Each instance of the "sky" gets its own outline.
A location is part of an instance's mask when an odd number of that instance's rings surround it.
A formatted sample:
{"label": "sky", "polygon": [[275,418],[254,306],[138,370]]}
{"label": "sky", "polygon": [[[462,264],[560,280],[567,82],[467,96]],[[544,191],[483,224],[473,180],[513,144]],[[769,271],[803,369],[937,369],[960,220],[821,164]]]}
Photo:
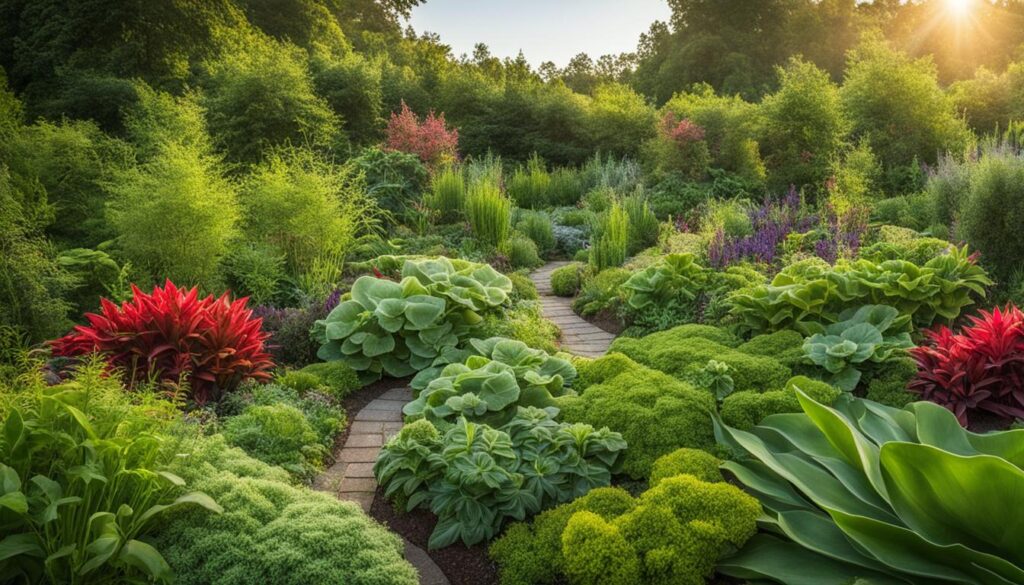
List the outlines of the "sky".
{"label": "sky", "polygon": [[476,43],[482,42],[488,45],[492,54],[498,57],[514,57],[522,50],[527,60],[535,67],[545,61],[552,61],[561,68],[579,52],[586,52],[595,60],[603,54],[616,54],[635,50],[639,38],[655,20],[667,20],[671,14],[666,0],[427,0],[413,10],[409,22],[418,33],[430,32],[439,34],[443,43],[450,46],[454,55],[471,54]]}

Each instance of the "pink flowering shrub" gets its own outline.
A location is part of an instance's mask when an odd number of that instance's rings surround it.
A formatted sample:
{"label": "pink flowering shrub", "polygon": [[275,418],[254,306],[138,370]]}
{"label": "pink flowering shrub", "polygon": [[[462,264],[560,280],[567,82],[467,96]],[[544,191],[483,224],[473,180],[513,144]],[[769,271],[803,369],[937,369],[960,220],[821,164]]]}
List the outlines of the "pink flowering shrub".
{"label": "pink flowering shrub", "polygon": [[385,144],[387,149],[416,155],[425,163],[432,166],[440,163],[452,161],[457,157],[458,130],[447,128],[443,113],[436,117],[432,110],[421,123],[417,116],[403,101],[400,112],[392,113],[387,127]]}

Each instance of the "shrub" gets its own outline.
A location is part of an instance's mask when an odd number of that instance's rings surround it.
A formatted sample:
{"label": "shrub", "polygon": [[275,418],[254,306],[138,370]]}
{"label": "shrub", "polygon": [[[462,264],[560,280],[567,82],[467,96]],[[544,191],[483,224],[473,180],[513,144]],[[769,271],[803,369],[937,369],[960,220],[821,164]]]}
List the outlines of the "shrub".
{"label": "shrub", "polygon": [[803,347],[804,336],[793,330],[783,330],[774,333],[759,335],[740,345],[736,349],[745,354],[771,357],[791,367],[802,361],[804,356]]}
{"label": "shrub", "polygon": [[470,185],[466,200],[466,214],[475,236],[481,243],[499,249],[508,239],[511,228],[511,201],[503,195],[496,184],[481,181]]}
{"label": "shrub", "polygon": [[235,186],[223,177],[219,161],[200,146],[166,142],[153,159],[119,175],[111,186],[112,196],[108,203],[110,220],[118,235],[117,245],[132,265],[150,274],[189,284],[199,284],[210,289],[216,288],[218,261],[228,250],[229,243],[235,236],[240,215]]}
{"label": "shrub", "polygon": [[565,297],[574,297],[579,290],[581,282],[581,273],[584,265],[578,263],[572,263],[554,270],[551,274],[550,281],[553,293],[558,296]]}
{"label": "shrub", "polygon": [[538,303],[525,303],[510,310],[506,310],[504,314],[488,314],[480,327],[480,338],[504,337],[520,341],[532,348],[542,350],[550,354],[558,352],[558,346],[559,328],[553,323],[545,319]]}
{"label": "shrub", "polygon": [[[430,549],[443,548],[461,539],[467,546],[493,538],[508,518],[522,519],[526,515],[583,495],[593,488],[607,485],[611,478],[610,470],[626,446],[620,435],[606,429],[596,430],[589,425],[556,423],[557,409],[520,408],[515,418],[500,428],[477,425],[462,418],[442,436],[420,430],[426,422],[407,426],[384,446],[374,466],[375,475],[389,497],[398,494],[408,497],[406,507],[409,511],[424,503],[440,518],[428,542]],[[537,441],[538,434],[550,439]]]}
{"label": "shrub", "polygon": [[751,429],[772,414],[802,412],[796,391],[798,389],[822,404],[832,405],[843,392],[829,384],[802,376],[795,376],[787,382],[785,388],[778,390],[769,390],[764,392],[748,391],[733,393],[724,399],[720,407],[720,417],[725,424],[743,430]]}
{"label": "shrub", "polygon": [[[827,407],[802,394],[798,398],[805,413],[767,419],[752,433],[718,425],[715,434],[742,458],[722,466],[758,497],[771,524],[779,529],[774,535],[755,535],[739,553],[718,566],[719,572],[732,577],[793,583],[810,574],[827,575],[830,582],[852,582],[856,578],[918,580],[936,578],[950,582],[966,580],[985,583],[1024,580],[1017,537],[1003,538],[1020,530],[1017,511],[1010,505],[1011,487],[1024,484],[1024,474],[1016,447],[1021,431],[973,435],[960,428],[954,415],[937,405],[918,401],[903,411],[853,398]],[[807,538],[811,535],[832,534],[834,538]]]}
{"label": "shrub", "polygon": [[584,316],[596,314],[607,311],[617,311],[623,301],[623,291],[619,287],[630,278],[631,274],[627,269],[613,268],[601,272],[583,281],[580,294],[573,304],[574,310]]}
{"label": "shrub", "polygon": [[443,168],[435,172],[431,181],[431,190],[425,201],[429,207],[437,213],[441,222],[454,222],[460,218],[465,208],[466,192],[466,187],[462,171],[459,167],[452,165]]}
{"label": "shrub", "polygon": [[[710,421],[710,414],[714,408],[714,398],[709,394],[660,372],[649,369],[627,360],[622,364],[622,357],[611,354],[594,361],[591,365],[586,389],[580,396],[567,396],[557,400],[564,420],[608,427],[620,432],[629,445],[624,457],[622,471],[634,479],[647,478],[656,459],[681,447],[705,448],[713,444]],[[608,375],[603,378],[595,376],[594,370],[608,364],[617,364],[622,368],[604,372]]]}
{"label": "shrub", "polygon": [[551,172],[547,190],[548,194],[548,202],[552,205],[557,206],[561,205],[572,206],[577,204],[583,195],[583,189],[582,182],[577,172],[573,169],[561,168],[557,168]]}
{"label": "shrub", "polygon": [[528,301],[537,300],[539,297],[536,286],[525,271],[518,271],[507,274],[513,286],[513,290],[511,296],[513,303],[518,303],[521,301]]}
{"label": "shrub", "polygon": [[622,204],[629,218],[628,236],[629,240],[628,249],[629,253],[636,253],[657,243],[660,232],[659,221],[651,209],[648,198],[639,190],[633,194],[623,198]]}
{"label": "shrub", "polygon": [[349,161],[357,174],[363,174],[366,192],[381,208],[399,219],[406,215],[413,206],[419,202],[428,180],[428,170],[416,155],[401,152],[385,151],[375,147],[365,149],[356,157]]}
{"label": "shrub", "polygon": [[546,213],[540,212],[525,212],[519,221],[516,228],[535,243],[541,256],[546,256],[552,252],[555,248],[556,242],[550,217]]}
{"label": "shrub", "polygon": [[969,196],[971,189],[971,173],[976,165],[962,162],[950,153],[939,157],[936,167],[928,179],[926,186],[926,192],[931,202],[932,211],[928,215],[943,226],[950,226],[959,218],[965,197]]}
{"label": "shrub", "polygon": [[545,207],[548,203],[548,191],[550,183],[550,177],[546,170],[543,162],[535,153],[529,160],[525,169],[521,167],[514,172],[507,186],[508,194],[518,207],[532,209]]}
{"label": "shrub", "polygon": [[727,340],[728,334],[707,326],[685,325],[638,339],[620,338],[613,342],[610,351],[619,351],[640,363],[685,380],[693,367],[703,367],[711,358],[729,365],[736,391],[761,389],[765,390],[782,387],[791,374],[790,369],[772,357],[746,354],[704,336],[716,336],[723,341]]}
{"label": "shrub", "polygon": [[329,389],[329,394],[337,400],[341,400],[362,387],[357,374],[351,367],[341,361],[308,364],[297,373],[315,376],[319,381],[318,385]]}
{"label": "shrub", "polygon": [[1024,257],[1024,239],[1020,238],[1019,228],[1024,222],[1024,156],[990,155],[982,159],[971,176],[969,193],[964,204],[961,219],[961,229],[969,244],[982,254],[984,264],[992,268],[993,272],[1002,277],[1007,277],[1020,266],[1020,258]]}
{"label": "shrub", "polygon": [[322,466],[326,450],[318,441],[315,431],[298,408],[285,404],[250,406],[242,414],[229,418],[224,427],[224,435],[230,444],[240,447],[250,455],[269,464],[281,466],[299,478],[310,479]]}
{"label": "shrub", "polygon": [[723,482],[724,478],[719,470],[720,460],[709,453],[698,449],[682,448],[661,457],[654,462],[649,480],[651,487],[656,487],[662,480],[684,474],[690,475],[704,482],[712,483]]}
{"label": "shrub", "polygon": [[[285,406],[297,408],[314,432],[319,448],[313,444],[301,447],[293,456],[306,455],[313,463],[318,455],[326,455],[333,449],[337,434],[344,429],[346,422],[345,412],[316,377],[296,371],[292,371],[269,384],[251,384],[228,396],[218,404],[218,415],[228,417],[250,414],[249,410],[254,406]],[[256,444],[255,437],[248,437],[256,450],[273,450],[266,447],[272,441],[270,436],[259,439],[260,443]],[[297,466],[294,470],[295,475],[308,477],[314,466],[310,465],[304,468]],[[263,422],[256,420],[251,420],[242,427],[258,427]],[[290,415],[286,414],[277,424],[285,423]],[[273,441],[283,445],[283,438],[277,437]],[[272,428],[267,433],[276,432]],[[282,446],[281,453],[286,455]]]}
{"label": "shrub", "polygon": [[146,294],[133,285],[133,297],[119,307],[106,299],[101,300],[102,314],[87,314],[88,326],[76,326],[74,331],[52,343],[55,355],[74,356],[100,353],[111,368],[117,368],[131,385],[157,380],[174,384],[188,382],[189,398],[201,404],[234,390],[244,380],[268,380],[273,364],[264,348],[268,335],[261,331],[261,321],[246,307],[246,298],[230,301],[226,295],[216,299],[211,296],[200,299],[196,287],[185,292],[167,280],[163,288],[155,287],[152,294]]}
{"label": "shrub", "polygon": [[157,399],[127,400],[120,384],[104,376],[101,368],[93,364],[79,370],[74,380],[49,387],[34,375],[23,376],[15,387],[0,387],[0,505],[3,509],[4,553],[0,569],[6,580],[53,583],[123,581],[169,582],[174,576],[159,548],[149,543],[160,522],[177,517],[185,508],[194,508],[196,517],[208,517],[223,510],[210,496],[200,491],[185,492],[183,479],[165,469],[176,458],[171,439],[164,434],[173,420],[173,405]]}
{"label": "shrub", "polygon": [[886,362],[879,367],[868,384],[865,398],[892,407],[901,408],[918,399],[917,395],[907,390],[909,383],[914,379],[918,372],[916,362],[912,358],[907,357]]}
{"label": "shrub", "polygon": [[585,248],[587,244],[588,230],[580,228],[563,225],[554,225],[552,229],[553,236],[556,242],[558,250],[575,259],[575,256],[583,255],[585,262],[589,254]]}
{"label": "shrub", "polygon": [[421,123],[415,114],[402,100],[400,113],[392,113],[385,132],[385,143],[388,149],[416,155],[426,164],[435,165],[454,162],[457,157],[458,131],[454,129],[448,130],[444,115],[436,116],[431,110]]}
{"label": "shrub", "polygon": [[998,307],[989,312],[983,310],[980,317],[969,316],[971,326],[964,327],[958,335],[945,327],[925,332],[931,343],[910,350],[919,368],[918,377],[909,384],[908,389],[926,399],[944,406],[956,414],[958,420],[966,427],[972,414],[986,412],[1004,419],[1024,419],[1024,314],[1017,307],[1010,305],[1001,311]]}
{"label": "shrub", "polygon": [[512,267],[517,269],[522,268],[535,268],[541,266],[545,262],[539,257],[537,245],[529,238],[518,236],[513,236],[505,242],[503,250],[507,256]]}
{"label": "shrub", "polygon": [[285,272],[285,255],[270,247],[257,245],[247,245],[232,249],[223,259],[225,283],[234,294],[250,298],[254,304],[260,305],[273,302],[283,295],[283,289],[287,276]]}
{"label": "shrub", "polygon": [[592,233],[590,253],[590,263],[597,273],[606,269],[620,266],[624,263],[627,256],[630,229],[628,212],[616,201],[607,212],[598,217],[592,229]]}
{"label": "shrub", "polygon": [[325,317],[336,304],[337,298],[333,297],[333,303],[323,302],[309,302],[303,306],[280,309],[265,305],[257,306],[253,312],[255,317],[262,319],[264,332],[269,335],[266,346],[276,362],[283,365],[300,367],[305,364],[315,361],[319,343],[313,338],[311,331],[316,321]]}
{"label": "shrub", "polygon": [[[325,361],[341,360],[370,380],[385,374],[395,377],[405,377],[431,366],[436,358],[456,346],[473,332],[473,326],[481,321],[482,315],[507,303],[512,287],[511,281],[489,266],[440,258],[428,260],[406,260],[402,262],[402,279],[400,283],[370,276],[359,277],[352,286],[351,299],[342,302],[324,319],[316,322],[314,334],[321,344],[318,356]],[[396,258],[383,257],[377,260],[383,264],[400,261]]]}

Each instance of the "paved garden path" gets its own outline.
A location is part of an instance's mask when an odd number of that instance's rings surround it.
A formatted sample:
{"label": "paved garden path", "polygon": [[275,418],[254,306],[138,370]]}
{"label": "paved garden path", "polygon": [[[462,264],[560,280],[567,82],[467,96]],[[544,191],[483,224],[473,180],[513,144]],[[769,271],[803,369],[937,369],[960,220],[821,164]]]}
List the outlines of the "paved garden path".
{"label": "paved garden path", "polygon": [[[313,488],[337,495],[340,499],[355,502],[366,512],[370,512],[377,486],[372,469],[378,453],[385,441],[397,433],[403,425],[402,407],[413,398],[410,388],[395,388],[387,391],[369,403],[352,418],[348,437],[344,445],[337,455],[336,463],[317,478]],[[405,558],[419,571],[420,585],[449,585],[447,578],[426,552],[403,538],[405,546]]]}
{"label": "paved garden path", "polygon": [[615,336],[586,321],[574,313],[571,307],[572,299],[554,296],[551,286],[551,275],[553,271],[570,263],[566,261],[548,263],[529,275],[537,287],[544,317],[556,324],[562,332],[561,345],[564,350],[577,355],[594,358],[601,356],[606,352]]}

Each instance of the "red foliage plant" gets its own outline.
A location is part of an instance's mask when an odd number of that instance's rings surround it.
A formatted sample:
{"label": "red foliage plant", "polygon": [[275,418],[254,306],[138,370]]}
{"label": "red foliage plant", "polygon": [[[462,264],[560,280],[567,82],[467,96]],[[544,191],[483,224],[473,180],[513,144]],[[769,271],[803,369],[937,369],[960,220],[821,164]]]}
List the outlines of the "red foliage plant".
{"label": "red foliage plant", "polygon": [[963,328],[960,334],[955,334],[944,326],[936,330],[926,332],[932,343],[910,350],[920,369],[916,378],[908,385],[908,389],[951,410],[965,427],[968,423],[970,413],[977,411],[984,411],[1005,419],[1024,418],[1024,314],[1016,306],[1010,305],[1003,310],[996,308],[990,313],[982,311],[981,317],[970,317],[972,325]]}
{"label": "red foliage plant", "polygon": [[385,144],[388,149],[416,155],[425,163],[434,165],[441,162],[454,160],[457,156],[458,133],[456,129],[448,130],[443,113],[437,117],[432,110],[421,123],[414,112],[402,101],[400,113],[392,113],[387,127]]}
{"label": "red foliage plant", "polygon": [[264,347],[269,335],[261,330],[262,319],[252,317],[252,311],[246,308],[247,297],[231,301],[227,296],[199,298],[198,289],[181,290],[168,280],[163,288],[155,287],[152,294],[146,294],[133,285],[133,298],[119,306],[106,299],[101,300],[101,314],[86,314],[89,325],[76,326],[67,336],[51,342],[55,355],[70,356],[100,353],[110,366],[123,372],[129,384],[154,380],[176,383],[187,378],[192,400],[200,404],[217,399],[246,379],[267,381],[274,365]]}
{"label": "red foliage plant", "polygon": [[673,112],[667,112],[662,119],[661,124],[661,128],[665,135],[672,140],[682,145],[702,141],[705,137],[705,130],[700,126],[689,119],[685,118],[678,118]]}

